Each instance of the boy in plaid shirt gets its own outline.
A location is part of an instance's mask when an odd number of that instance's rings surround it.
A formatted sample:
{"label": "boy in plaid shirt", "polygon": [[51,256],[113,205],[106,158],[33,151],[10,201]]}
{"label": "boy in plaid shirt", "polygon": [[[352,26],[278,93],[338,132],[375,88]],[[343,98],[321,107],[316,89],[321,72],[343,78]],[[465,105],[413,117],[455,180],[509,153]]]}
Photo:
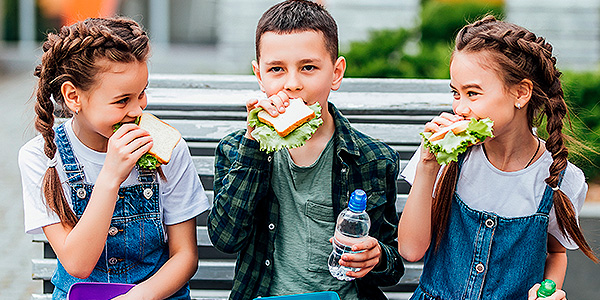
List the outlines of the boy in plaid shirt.
{"label": "boy in plaid shirt", "polygon": [[[398,221],[395,205],[399,155],[384,143],[358,132],[328,99],[330,91],[339,89],[346,66],[345,58],[338,56],[337,26],[333,18],[321,5],[305,0],[289,0],[275,5],[265,12],[259,21],[256,32],[256,59],[252,65],[261,89],[269,98],[246,101],[247,111],[260,106],[273,116],[285,111],[290,99],[302,98],[309,106],[317,102],[321,105],[323,123],[305,144],[298,148],[280,150],[270,154],[260,151],[259,143],[251,136],[252,127],[231,133],[222,139],[216,151],[214,192],[214,205],[208,217],[208,231],[214,246],[225,253],[238,253],[231,299],[252,299],[259,296],[283,295],[328,290],[336,291],[344,299],[387,299],[379,287],[397,284],[404,271],[395,240]],[[332,248],[329,239],[334,235],[336,215],[347,206],[350,193],[359,187],[368,194],[367,211],[371,219],[369,238],[354,247],[357,254],[344,254],[341,265],[361,269],[347,274],[358,279],[352,281],[339,281],[329,274],[327,261]]]}

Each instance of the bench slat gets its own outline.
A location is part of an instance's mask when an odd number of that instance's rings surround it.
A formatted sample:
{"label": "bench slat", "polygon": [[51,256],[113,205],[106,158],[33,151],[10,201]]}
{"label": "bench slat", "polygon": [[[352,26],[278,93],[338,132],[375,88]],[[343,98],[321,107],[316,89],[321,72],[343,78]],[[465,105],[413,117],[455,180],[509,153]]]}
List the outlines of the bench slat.
{"label": "bench slat", "polygon": [[[190,281],[199,280],[228,281],[232,281],[234,276],[235,260],[200,260],[198,264],[198,269]],[[32,278],[38,280],[50,280],[57,266],[57,259],[32,259]],[[422,263],[405,263],[405,273],[397,285],[412,284],[417,284],[422,270]]]}

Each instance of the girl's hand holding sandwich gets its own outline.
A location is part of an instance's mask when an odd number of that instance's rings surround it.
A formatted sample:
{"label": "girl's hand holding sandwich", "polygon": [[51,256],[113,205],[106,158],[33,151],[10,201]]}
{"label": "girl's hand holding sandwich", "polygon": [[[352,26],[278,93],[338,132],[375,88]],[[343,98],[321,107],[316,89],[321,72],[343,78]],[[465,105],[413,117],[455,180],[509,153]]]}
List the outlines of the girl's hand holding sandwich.
{"label": "girl's hand holding sandwich", "polygon": [[103,168],[114,178],[119,180],[119,184],[125,180],[135,165],[138,159],[152,148],[153,140],[149,133],[135,124],[131,124],[127,123],[122,126],[109,138],[107,148],[107,156]]}
{"label": "girl's hand holding sandwich", "polygon": [[445,112],[444,112],[438,116],[433,118],[431,121],[426,123],[424,131],[426,132],[430,132],[434,133],[438,131],[443,127],[445,127],[449,126],[458,121],[464,120],[464,118],[458,115],[453,114]]}
{"label": "girl's hand holding sandwich", "polygon": [[[457,115],[445,112],[440,115],[434,118],[429,122],[425,124],[424,132],[429,132],[436,133],[444,127],[449,126],[455,122],[460,121],[465,119]],[[432,162],[438,165],[436,159],[435,155],[431,152],[429,148],[425,147],[424,143],[422,143],[421,150],[421,161],[425,163]],[[436,166],[436,170],[438,169]]]}

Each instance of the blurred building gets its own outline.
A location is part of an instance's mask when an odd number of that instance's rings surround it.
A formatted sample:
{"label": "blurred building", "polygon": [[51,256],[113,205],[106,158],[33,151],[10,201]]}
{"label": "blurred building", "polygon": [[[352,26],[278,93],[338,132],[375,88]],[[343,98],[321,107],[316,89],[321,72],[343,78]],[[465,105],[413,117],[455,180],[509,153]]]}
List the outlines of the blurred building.
{"label": "blurred building", "polygon": [[[117,3],[117,14],[131,17],[144,25],[149,33],[155,50],[151,63],[161,65],[161,70],[185,72],[222,73],[251,73],[250,63],[254,56],[254,31],[259,18],[265,10],[281,0],[106,0],[37,0],[44,10],[48,10],[61,15],[60,19],[71,23],[77,14],[72,7],[64,3],[75,1],[88,12],[78,14],[82,17],[90,17],[89,9],[100,11],[100,7],[107,7],[106,2]],[[338,23],[342,50],[348,46],[350,41],[367,38],[369,30],[388,28],[411,27],[416,23],[421,0],[319,0],[326,6]],[[35,39],[35,25],[31,23],[32,15],[28,18],[24,17],[19,28],[23,43]],[[34,0],[4,0],[8,1],[18,1],[27,13],[34,15]]]}
{"label": "blurred building", "polygon": [[[36,15],[45,14],[46,19],[54,18],[56,22],[71,22],[78,17],[88,17],[96,10],[100,16],[114,12],[131,17],[144,25],[148,31],[154,46],[154,55],[151,62],[163,72],[196,73],[226,73],[247,74],[251,72],[250,62],[254,57],[254,32],[258,19],[267,8],[280,0],[2,0],[6,3],[18,3],[19,24],[18,29],[21,45],[31,45],[45,30],[35,26]],[[600,0],[472,0],[488,2],[504,2],[508,20],[528,28],[549,40],[554,47],[561,68],[579,70],[596,70],[600,61]],[[422,0],[316,0],[326,6],[338,23],[341,49],[347,49],[350,41],[366,39],[370,30],[389,28],[412,27],[417,24]],[[2,18],[10,17],[11,12],[3,11],[5,4],[0,9],[0,24],[4,24]],[[436,0],[448,2],[466,0]]]}
{"label": "blurred building", "polygon": [[505,0],[507,19],[528,29],[544,37],[553,45],[555,54],[558,59],[559,67],[576,70],[597,70],[600,62],[600,1],[594,0]]}

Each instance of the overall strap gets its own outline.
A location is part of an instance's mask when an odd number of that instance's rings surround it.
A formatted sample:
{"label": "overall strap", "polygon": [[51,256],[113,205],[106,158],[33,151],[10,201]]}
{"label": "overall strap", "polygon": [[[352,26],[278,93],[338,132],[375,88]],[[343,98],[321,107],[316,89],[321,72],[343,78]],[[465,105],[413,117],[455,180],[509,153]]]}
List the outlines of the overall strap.
{"label": "overall strap", "polygon": [[67,176],[67,181],[71,183],[83,181],[85,177],[82,166],[78,162],[73,152],[68,136],[66,132],[64,123],[56,127],[55,128],[55,140],[61,159],[63,163],[64,170]]}
{"label": "overall strap", "polygon": [[[542,199],[538,208],[538,213],[549,214],[553,204],[553,198],[554,190],[548,185],[546,185],[545,191],[542,197]],[[561,184],[565,173],[566,168],[560,172],[557,187],[560,187]]]}
{"label": "overall strap", "polygon": [[136,167],[138,171],[138,181],[141,183],[155,183],[156,181],[156,177],[157,169],[153,170],[145,169],[146,168],[141,168],[136,165]]}
{"label": "overall strap", "polygon": [[458,180],[460,176],[462,168],[465,158],[467,154],[470,150],[470,147],[468,150],[463,153],[459,154],[457,164],[458,162],[458,167],[455,185],[455,189],[458,184]]}

